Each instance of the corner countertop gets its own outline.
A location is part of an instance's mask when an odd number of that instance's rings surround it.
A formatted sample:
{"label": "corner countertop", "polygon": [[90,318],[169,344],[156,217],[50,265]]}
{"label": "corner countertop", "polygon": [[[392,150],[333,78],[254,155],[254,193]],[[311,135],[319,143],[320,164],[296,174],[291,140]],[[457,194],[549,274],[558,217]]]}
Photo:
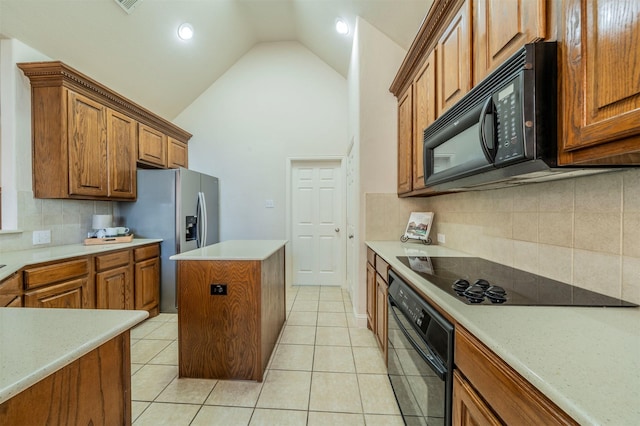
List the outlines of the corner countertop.
{"label": "corner countertop", "polygon": [[463,253],[437,246],[428,246],[417,243],[372,241],[365,243],[386,261],[395,270],[411,282],[513,368],[580,424],[607,425],[640,425],[640,308],[558,307],[466,305],[430,283],[399,261],[395,256],[469,256]]}
{"label": "corner countertop", "polygon": [[230,240],[171,256],[169,260],[197,260],[201,261],[210,260],[265,260],[287,243],[287,240]]}
{"label": "corner countertop", "polygon": [[147,318],[148,311],[76,309],[16,308],[0,308],[0,404],[86,354]]}
{"label": "corner countertop", "polygon": [[3,252],[0,253],[0,264],[5,264],[5,267],[0,268],[0,281],[26,266],[30,265],[80,256],[91,255],[104,252],[130,248],[153,243],[161,242],[163,239],[144,239],[134,238],[132,242],[115,244],[92,245],[74,244],[58,246],[50,246],[26,250]]}

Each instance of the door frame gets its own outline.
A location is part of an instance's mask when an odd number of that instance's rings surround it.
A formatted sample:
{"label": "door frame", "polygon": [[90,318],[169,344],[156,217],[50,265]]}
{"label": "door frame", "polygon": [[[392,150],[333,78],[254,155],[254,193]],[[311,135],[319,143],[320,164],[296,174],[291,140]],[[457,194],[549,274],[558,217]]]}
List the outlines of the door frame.
{"label": "door frame", "polygon": [[285,264],[286,274],[286,286],[291,288],[293,281],[292,242],[293,229],[292,218],[292,173],[294,163],[316,163],[329,162],[334,163],[339,162],[340,168],[340,176],[342,183],[340,196],[342,200],[342,210],[339,215],[344,231],[340,233],[340,243],[342,247],[344,256],[342,270],[342,284],[338,287],[345,288],[346,284],[346,249],[347,251],[346,234],[346,156],[322,156],[312,157],[288,157],[286,161],[286,214],[285,218],[286,236]]}

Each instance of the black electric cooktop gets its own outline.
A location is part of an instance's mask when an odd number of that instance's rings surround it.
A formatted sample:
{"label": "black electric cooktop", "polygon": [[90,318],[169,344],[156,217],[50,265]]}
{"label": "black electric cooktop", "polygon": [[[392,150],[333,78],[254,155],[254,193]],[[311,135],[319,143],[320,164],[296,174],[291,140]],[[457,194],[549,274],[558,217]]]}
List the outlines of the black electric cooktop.
{"label": "black electric cooktop", "polygon": [[480,258],[472,257],[417,257],[397,256],[399,260],[418,274],[441,289],[467,304],[493,305],[564,306],[603,307],[634,307],[638,305],[613,297],[598,293]]}

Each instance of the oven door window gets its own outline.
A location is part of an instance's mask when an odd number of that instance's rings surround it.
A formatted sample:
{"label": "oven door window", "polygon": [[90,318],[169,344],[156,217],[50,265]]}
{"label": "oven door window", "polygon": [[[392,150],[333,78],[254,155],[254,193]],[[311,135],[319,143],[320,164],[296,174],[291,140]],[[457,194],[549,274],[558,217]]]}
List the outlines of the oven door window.
{"label": "oven door window", "polygon": [[[445,419],[445,382],[429,366],[427,362],[413,346],[402,331],[401,327],[411,333],[415,333],[412,327],[400,311],[395,306],[390,305],[388,328],[388,374],[398,403],[406,423],[411,424],[444,425]],[[430,352],[419,337],[415,334],[415,342],[425,354]]]}

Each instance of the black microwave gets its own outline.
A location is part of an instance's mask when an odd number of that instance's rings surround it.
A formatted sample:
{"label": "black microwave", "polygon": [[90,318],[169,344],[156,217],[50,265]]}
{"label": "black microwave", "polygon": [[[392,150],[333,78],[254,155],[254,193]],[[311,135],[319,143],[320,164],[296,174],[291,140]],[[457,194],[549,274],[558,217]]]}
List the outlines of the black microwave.
{"label": "black microwave", "polygon": [[424,177],[426,186],[443,191],[477,189],[489,187],[501,187],[531,181],[549,180],[564,172],[574,172],[566,176],[581,174],[581,170],[557,168],[557,42],[537,42],[527,44],[489,75],[446,112],[424,130]]}

